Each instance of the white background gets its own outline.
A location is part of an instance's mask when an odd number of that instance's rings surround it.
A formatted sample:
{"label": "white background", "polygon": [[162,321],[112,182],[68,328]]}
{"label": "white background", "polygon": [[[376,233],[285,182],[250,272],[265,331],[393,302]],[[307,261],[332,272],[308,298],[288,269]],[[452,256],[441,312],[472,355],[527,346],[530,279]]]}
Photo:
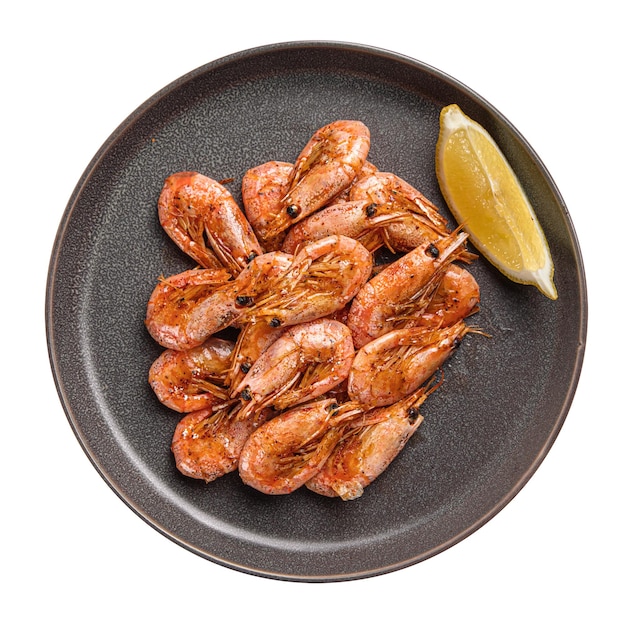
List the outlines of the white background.
{"label": "white background", "polygon": [[[294,624],[342,623],[519,624],[626,623],[623,601],[624,578],[624,403],[621,394],[624,349],[622,276],[624,219],[624,49],[616,2],[601,0],[589,4],[525,1],[520,7],[499,1],[342,3],[338,2],[184,2],[25,2],[4,6],[0,40],[1,88],[2,259],[1,356],[3,401],[0,463],[2,484],[0,621],[5,624],[80,623],[154,624],[207,623],[223,618],[234,624],[284,617]],[[408,55],[448,73],[481,94],[509,119],[540,155],[567,203],[582,247],[588,283],[590,317],[586,357],[577,393],[561,434],[543,464],[520,494],[488,524],[460,544],[421,564],[376,578],[342,583],[308,584],[269,580],[229,570],[187,552],[148,526],[119,499],[97,474],[73,435],[55,391],[46,349],[44,301],[48,264],[56,230],[74,186],[94,154],[120,122],[148,97],[184,73],[224,55],[259,45],[295,40],[334,40],[368,44]]]}

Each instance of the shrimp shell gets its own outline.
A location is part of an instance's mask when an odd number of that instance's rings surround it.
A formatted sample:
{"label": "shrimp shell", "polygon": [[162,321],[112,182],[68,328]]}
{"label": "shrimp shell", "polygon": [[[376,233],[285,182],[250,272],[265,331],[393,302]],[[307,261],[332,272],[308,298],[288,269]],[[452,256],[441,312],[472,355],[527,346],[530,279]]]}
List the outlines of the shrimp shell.
{"label": "shrimp shell", "polygon": [[228,391],[225,385],[225,376],[230,369],[234,345],[232,341],[212,337],[200,346],[184,351],[165,350],[153,363],[149,371],[148,381],[159,401],[169,408],[182,413],[211,408],[228,398]]}
{"label": "shrimp shell", "polygon": [[216,294],[230,283],[232,276],[226,269],[192,269],[167,278],[161,278],[150,297],[147,306],[145,324],[149,333],[163,347],[176,350],[188,349],[202,344],[213,332],[203,333],[198,337],[189,332],[189,325],[199,304],[208,300],[214,302],[219,299]]}

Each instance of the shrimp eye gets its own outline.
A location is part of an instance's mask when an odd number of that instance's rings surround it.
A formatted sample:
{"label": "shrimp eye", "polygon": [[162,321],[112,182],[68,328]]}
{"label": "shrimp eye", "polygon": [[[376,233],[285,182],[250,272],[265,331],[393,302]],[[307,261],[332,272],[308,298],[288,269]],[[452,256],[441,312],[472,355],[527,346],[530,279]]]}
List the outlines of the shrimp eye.
{"label": "shrimp eye", "polygon": [[272,328],[276,328],[280,326],[281,324],[281,323],[280,319],[276,318],[272,318],[269,323],[269,324]]}
{"label": "shrimp eye", "polygon": [[259,255],[255,252],[251,252],[247,258],[247,262],[250,263],[253,259],[257,257]]}
{"label": "shrimp eye", "polygon": [[247,307],[252,306],[254,302],[252,297],[248,296],[238,296],[236,299],[236,304],[241,307]]}
{"label": "shrimp eye", "polygon": [[427,254],[433,258],[438,258],[439,254],[440,254],[439,250],[435,244],[431,243],[426,249],[426,254]]}
{"label": "shrimp eye", "polygon": [[240,370],[245,374],[247,374],[250,370],[252,366],[252,364],[248,362],[244,363],[243,362],[240,366]]}
{"label": "shrimp eye", "polygon": [[242,400],[247,401],[251,401],[252,397],[249,387],[247,387],[241,392],[240,396]]}
{"label": "shrimp eye", "polygon": [[459,337],[455,337],[452,343],[452,348],[455,349],[459,347],[461,343],[461,338]]}
{"label": "shrimp eye", "polygon": [[419,415],[419,411],[414,407],[412,407],[408,409],[407,414],[410,424],[414,423],[417,419]]}
{"label": "shrimp eye", "polygon": [[329,412],[336,411],[339,407],[339,405],[335,402],[334,402],[329,405],[328,405],[327,409]]}
{"label": "shrimp eye", "polygon": [[288,205],[286,209],[287,214],[291,217],[294,218],[298,216],[300,212],[299,208],[295,205]]}
{"label": "shrimp eye", "polygon": [[377,205],[374,203],[368,205],[365,209],[365,210],[367,217],[372,217],[376,214],[377,210]]}

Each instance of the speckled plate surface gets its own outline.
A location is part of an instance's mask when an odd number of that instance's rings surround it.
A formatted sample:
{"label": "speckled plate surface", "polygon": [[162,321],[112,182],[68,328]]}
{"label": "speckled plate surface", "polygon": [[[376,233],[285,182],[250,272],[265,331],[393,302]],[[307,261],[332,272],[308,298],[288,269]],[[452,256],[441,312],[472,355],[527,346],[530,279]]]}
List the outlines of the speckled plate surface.
{"label": "speckled plate surface", "polygon": [[[90,163],[72,195],[60,225],[51,258],[46,308],[49,354],[61,401],[79,442],[106,482],[148,524],[191,551],[230,568],[274,578],[307,581],[345,580],[376,575],[415,564],[454,545],[488,521],[516,495],[541,463],[557,436],[571,404],[582,363],[586,335],[587,303],[583,266],[573,226],[557,188],[532,148],[508,121],[479,95],[438,70],[394,53],[349,43],[295,42],[249,50],[212,62],[178,79],[142,105],[117,128]],[[265,496],[243,485],[235,472],[210,484],[186,478],[176,471],[169,447],[178,416],[158,403],[147,383],[148,367],[161,351],[143,327],[146,302],[160,274],[173,274],[193,265],[161,231],[155,205],[165,176],[179,170],[198,170],[218,180],[232,178],[231,191],[239,198],[239,183],[247,168],[271,159],[293,160],[314,130],[335,119],[358,118],[370,126],[372,141],[370,159],[381,169],[397,173],[444,207],[433,168],[439,110],[454,101],[494,136],[518,174],[544,228],[554,257],[559,300],[551,302],[535,289],[512,284],[480,259],[471,268],[482,288],[481,312],[472,320],[491,336],[469,335],[446,366],[445,384],[423,405],[424,423],[389,469],[357,500],[347,503],[301,490],[289,496]]]}

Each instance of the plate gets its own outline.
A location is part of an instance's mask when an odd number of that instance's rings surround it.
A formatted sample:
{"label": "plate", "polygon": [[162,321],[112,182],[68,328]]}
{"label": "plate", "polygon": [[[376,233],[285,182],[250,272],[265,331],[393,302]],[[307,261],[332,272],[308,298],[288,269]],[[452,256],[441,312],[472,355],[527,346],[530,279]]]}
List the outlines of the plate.
{"label": "plate", "polygon": [[[583,266],[574,228],[558,189],[533,149],[501,113],[470,89],[440,71],[399,54],[362,45],[333,42],[287,42],[240,52],[207,64],[172,82],[142,105],[117,128],[94,157],[75,188],[62,219],[51,256],[46,297],[46,319],[49,355],[60,399],[77,439],[105,482],[149,525],[196,554],[233,569],[271,578],[304,581],[346,580],[378,575],[421,562],[456,544],[487,522],[513,498],[532,476],[555,440],[571,404],[583,360],[587,319],[587,300]],[[492,134],[516,171],[542,223],[553,254],[559,299],[551,302],[535,289],[511,283],[481,259],[471,268],[482,289],[481,312],[472,320],[490,336],[469,335],[445,367],[445,385],[423,405],[424,423],[390,467],[356,501],[341,502],[302,489],[288,496],[266,496],[243,485],[236,472],[209,484],[184,477],[175,468],[169,448],[178,415],[160,405],[146,382],[149,366],[161,351],[143,327],[146,304],[159,276],[186,270],[191,263],[161,231],[155,206],[165,176],[180,170],[198,170],[218,180],[233,178],[229,188],[238,199],[240,179],[248,168],[271,159],[293,161],[314,130],[335,119],[361,119],[371,129],[370,161],[405,178],[446,211],[433,168],[440,108],[454,101]]]}

